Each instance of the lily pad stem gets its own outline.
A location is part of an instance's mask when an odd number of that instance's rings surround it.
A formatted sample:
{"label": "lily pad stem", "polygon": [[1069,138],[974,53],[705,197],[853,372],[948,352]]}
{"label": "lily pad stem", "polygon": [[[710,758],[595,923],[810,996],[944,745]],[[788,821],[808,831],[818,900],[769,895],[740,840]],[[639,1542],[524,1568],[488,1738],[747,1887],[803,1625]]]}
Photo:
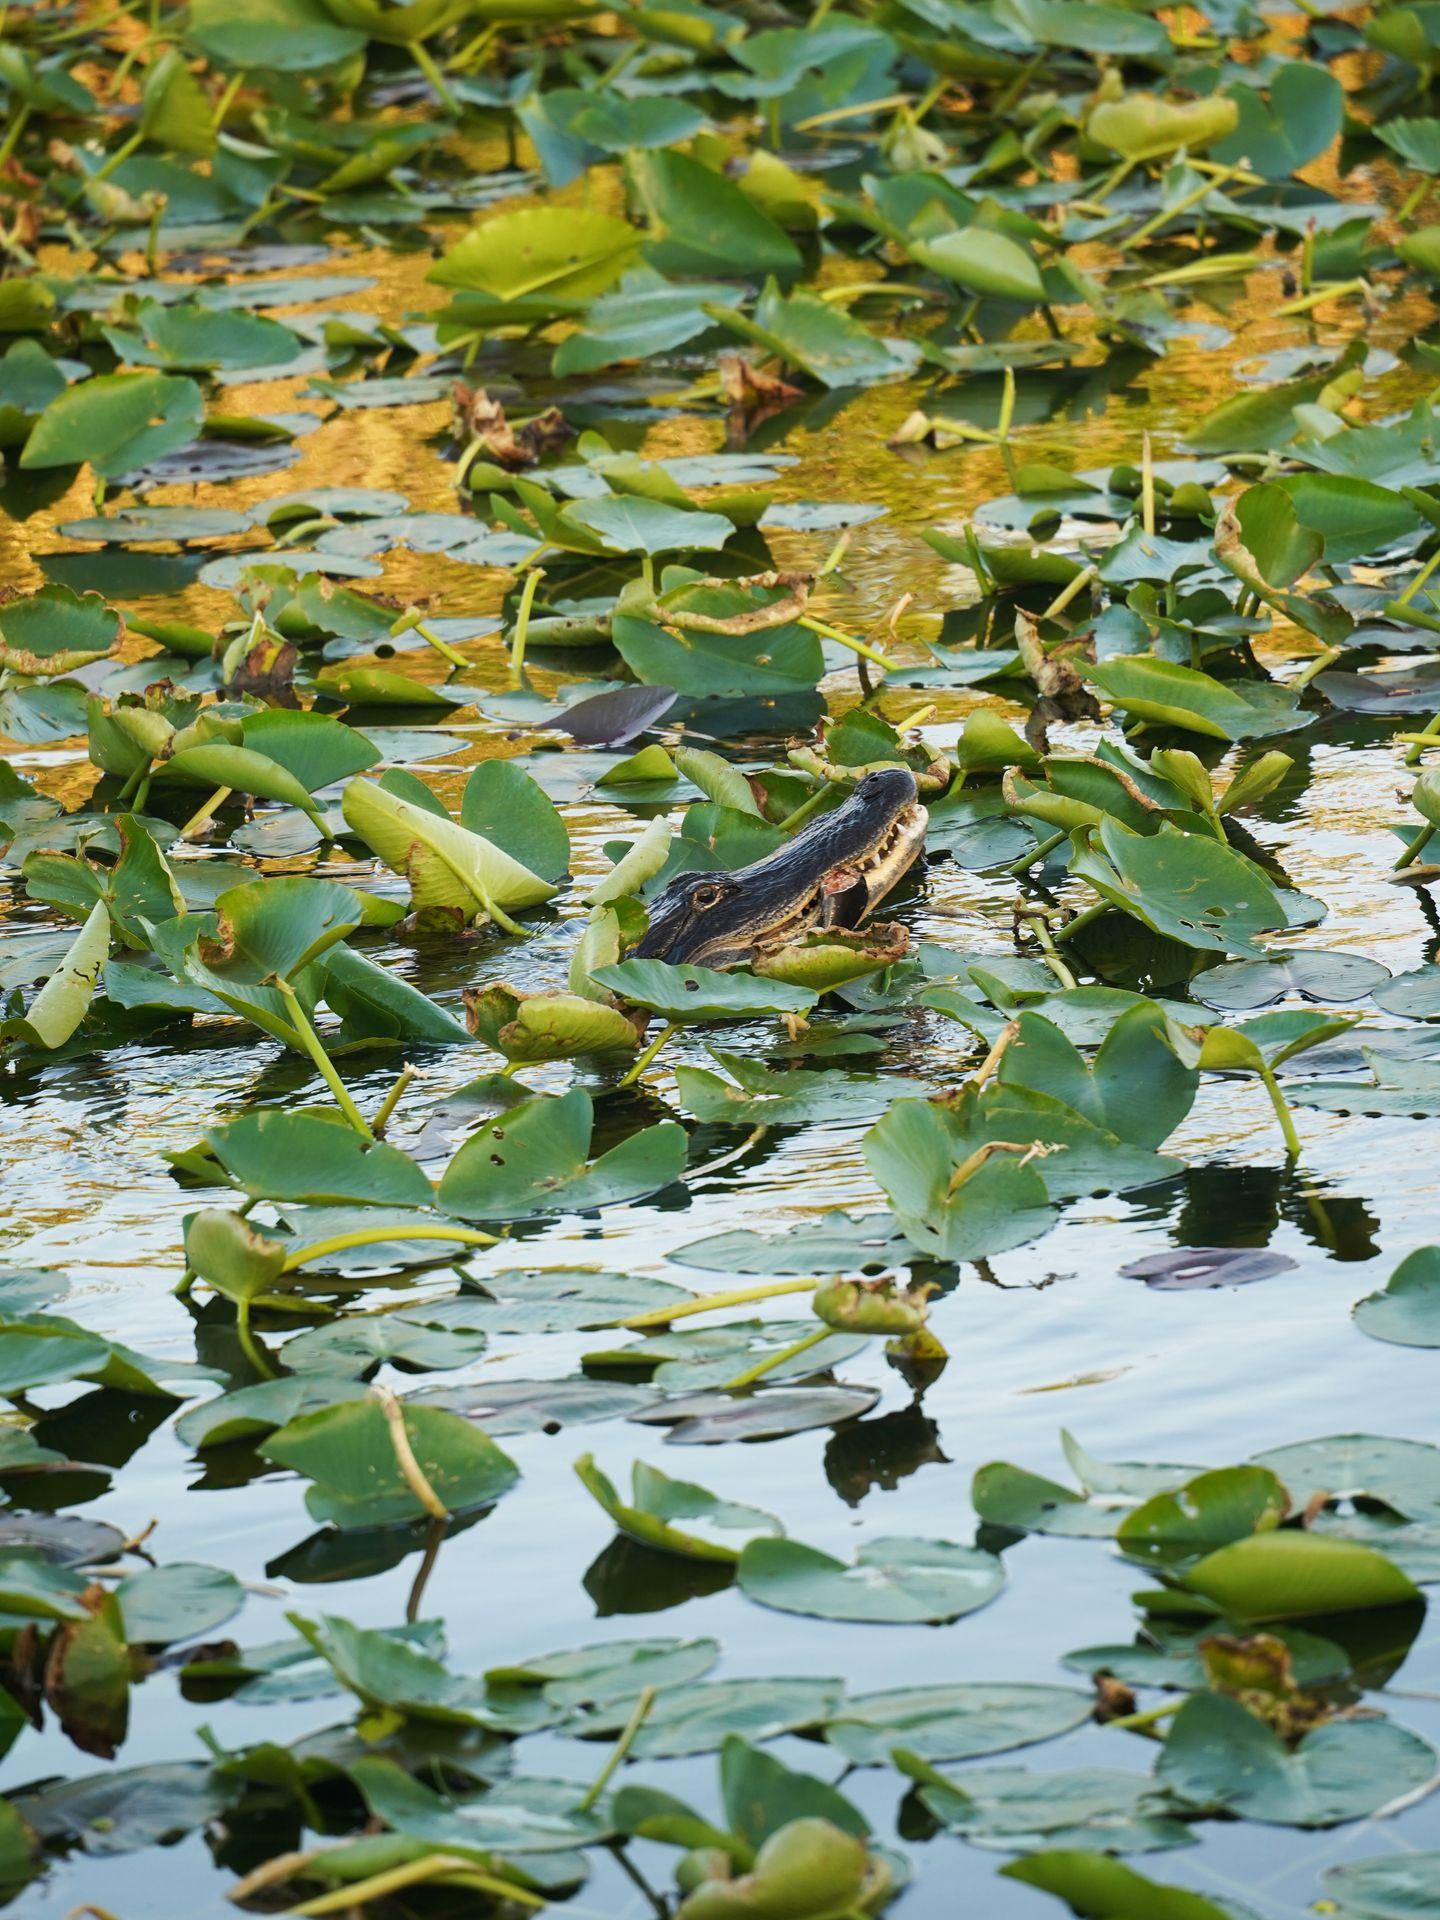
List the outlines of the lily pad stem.
{"label": "lily pad stem", "polygon": [[417,1069],[410,1063],[406,1063],[382,1102],[371,1125],[372,1136],[377,1140],[383,1138],[387,1126],[400,1100],[415,1076]]}
{"label": "lily pad stem", "polygon": [[518,608],[511,650],[511,675],[517,682],[523,674],[526,643],[531,610],[537,589],[543,574],[542,569],[532,567],[527,571]]}
{"label": "lily pad stem", "polygon": [[217,101],[211,117],[211,131],[219,131],[223,125],[227,115],[247,77],[246,72],[242,69],[233,74]]}
{"label": "lily pad stem", "polygon": [[1432,181],[1427,177],[1419,179],[1409,192],[1394,216],[1396,223],[1403,226],[1411,220],[1420,204],[1431,189]]}
{"label": "lily pad stem", "polygon": [[153,762],[147,757],[137,764],[125,781],[117,797],[117,810],[125,807],[131,802],[142,783],[149,775]]}
{"label": "lily pad stem", "polygon": [[231,795],[232,788],[222,786],[216,789],[209,798],[191,817],[181,829],[177,839],[182,842],[187,842],[202,828]]}
{"label": "lily pad stem", "polygon": [[796,623],[824,638],[828,638],[847,647],[860,656],[889,671],[895,663],[889,658],[863,641],[825,622],[807,615],[799,618]]}
{"label": "lily pad stem", "polygon": [[1273,309],[1273,318],[1298,316],[1314,309],[1319,305],[1369,291],[1368,283],[1362,276],[1347,281],[1327,284],[1316,288],[1310,293]]}
{"label": "lily pad stem", "polygon": [[632,1066],[616,1085],[621,1088],[634,1084],[646,1068],[652,1063],[663,1047],[683,1023],[671,1022],[666,1024],[655,1040],[646,1046]]}
{"label": "lily pad stem", "polygon": [[397,1240],[436,1240],[476,1247],[496,1245],[496,1238],[478,1229],[466,1229],[437,1223],[433,1225],[416,1224],[401,1228],[379,1226],[355,1230],[305,1245],[288,1256],[282,1271],[289,1274],[313,1260],[357,1248],[388,1243]]}
{"label": "lily pad stem", "polygon": [[351,1882],[287,1910],[293,1916],[317,1916],[353,1913],[373,1902],[412,1886],[445,1877],[448,1884],[494,1895],[504,1902],[537,1909],[545,1905],[545,1900],[530,1890],[477,1869],[471,1860],[438,1852],[381,1872],[363,1880]]}
{"label": "lily pad stem", "polygon": [[1302,1145],[1294,1124],[1293,1116],[1273,1072],[1267,1068],[1261,1068],[1260,1076],[1272,1103],[1286,1146],[1287,1155],[1292,1159],[1298,1158],[1302,1150]]}
{"label": "lily pad stem", "polygon": [[747,1388],[776,1368],[817,1345],[830,1336],[834,1330],[823,1323],[816,1330],[790,1345],[773,1353],[724,1383],[720,1391],[733,1392]]}
{"label": "lily pad stem", "polygon": [[410,1491],[431,1518],[443,1523],[448,1521],[451,1516],[420,1466],[412,1447],[399,1401],[387,1387],[375,1386],[371,1390],[384,1415],[400,1472]]}
{"label": "lily pad stem", "polygon": [[486,915],[513,937],[524,938],[526,930],[510,916],[492,899],[488,893],[477,887],[476,892]]}
{"label": "lily pad stem", "polygon": [[[1423,757],[1425,742],[1440,737],[1440,713],[1436,713],[1412,740],[1407,751],[1403,764],[1408,767],[1419,766]],[[1397,739],[1405,737],[1396,735]]]}
{"label": "lily pad stem", "polygon": [[1068,940],[1111,909],[1111,902],[1102,899],[1085,908],[1061,928],[1054,937],[1059,943]]}
{"label": "lily pad stem", "polygon": [[1044,861],[1051,853],[1069,838],[1065,831],[1056,831],[1040,841],[1030,850],[1003,870],[1009,874],[1019,876],[1032,867]]}
{"label": "lily pad stem", "polygon": [[1129,1731],[1146,1731],[1152,1726],[1177,1714],[1184,1700],[1163,1703],[1147,1710],[1109,1720],[1104,1723],[1108,1728]]}
{"label": "lily pad stem", "polygon": [[6,165],[15,149],[31,115],[32,109],[28,104],[21,103],[14,113],[4,139],[0,144],[0,169]]}
{"label": "lily pad stem", "polygon": [[104,181],[134,153],[142,143],[144,136],[143,131],[137,131],[112,153],[88,179],[84,184],[92,187]]}
{"label": "lily pad stem", "polygon": [[310,1057],[350,1125],[366,1142],[373,1142],[374,1136],[337,1072],[307,1016],[292,985],[283,978],[276,977],[276,986],[286,1002],[290,1018],[305,1051]]}
{"label": "lily pad stem", "polygon": [[1039,624],[1055,620],[1098,575],[1098,566],[1091,564],[1081,569],[1066,585],[1044,610],[1039,617]]}
{"label": "lily pad stem", "polygon": [[752,1127],[740,1145],[688,1171],[686,1178],[692,1182],[698,1178],[712,1173],[740,1159],[765,1136],[769,1129],[767,1124],[762,1122]]}
{"label": "lily pad stem", "polygon": [[1425,849],[1435,831],[1435,827],[1428,823],[1411,838],[1394,864],[1393,871],[1400,871],[1417,860]]}
{"label": "lily pad stem", "polygon": [[803,825],[819,810],[831,791],[832,783],[827,781],[820,786],[779,824],[779,830],[785,833],[791,833]]}
{"label": "lily pad stem", "polygon": [[639,1330],[667,1326],[673,1322],[706,1312],[731,1309],[754,1302],[796,1293],[813,1291],[816,1283],[813,1278],[807,1277],[708,1294],[682,1304],[651,1309],[613,1323],[628,1330]]}
{"label": "lily pad stem", "polygon": [[1340,654],[1342,650],[1339,646],[1321,647],[1321,649],[1301,670],[1290,683],[1292,689],[1297,691],[1306,687],[1319,673],[1327,668]]}
{"label": "lily pad stem", "polygon": [[1063,988],[1068,990],[1076,988],[1078,984],[1074,975],[1059,955],[1047,923],[1042,915],[1037,915],[1031,922],[1045,962],[1056,976]]}
{"label": "lily pad stem", "polygon": [[390,637],[397,637],[413,629],[434,650],[454,668],[459,669],[467,667],[469,663],[463,655],[433,632],[426,624],[420,610],[411,607],[390,627]]}
{"label": "lily pad stem", "polygon": [[421,40],[417,39],[407,43],[407,50],[447,112],[458,115],[459,110],[455,97],[439,68]]}
{"label": "lily pad stem", "polygon": [[649,1685],[643,1689],[626,1724],[597,1776],[578,1804],[578,1811],[587,1813],[591,1811],[600,1798],[609,1782],[625,1759],[647,1718],[658,1691],[655,1686]]}
{"label": "lily pad stem", "polygon": [[236,1318],[236,1333],[239,1344],[247,1360],[257,1373],[264,1379],[274,1379],[280,1376],[263,1348],[254,1337],[250,1320],[252,1300],[243,1296],[237,1303]]}

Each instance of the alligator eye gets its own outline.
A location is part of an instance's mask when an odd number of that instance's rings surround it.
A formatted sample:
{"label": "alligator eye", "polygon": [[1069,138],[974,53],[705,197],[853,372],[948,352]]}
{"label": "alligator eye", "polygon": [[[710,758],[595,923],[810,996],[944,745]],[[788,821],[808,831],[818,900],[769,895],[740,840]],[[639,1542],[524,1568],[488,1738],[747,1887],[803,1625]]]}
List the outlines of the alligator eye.
{"label": "alligator eye", "polygon": [[721,898],[721,889],[715,885],[705,885],[696,889],[691,897],[693,907],[703,910],[711,908],[718,904]]}

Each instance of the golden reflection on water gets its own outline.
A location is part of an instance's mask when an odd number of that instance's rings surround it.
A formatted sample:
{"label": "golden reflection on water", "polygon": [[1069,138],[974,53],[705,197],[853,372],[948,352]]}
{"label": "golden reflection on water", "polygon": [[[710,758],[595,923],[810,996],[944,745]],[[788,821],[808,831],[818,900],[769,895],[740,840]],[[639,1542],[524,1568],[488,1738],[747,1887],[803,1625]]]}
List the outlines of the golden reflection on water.
{"label": "golden reflection on water", "polygon": [[[924,651],[903,636],[935,633],[946,610],[974,597],[971,576],[939,559],[917,536],[927,525],[959,526],[980,502],[1011,490],[1000,451],[980,445],[942,453],[887,444],[915,407],[993,422],[996,381],[954,386],[919,378],[861,391],[817,427],[801,422],[781,446],[799,462],[779,476],[777,497],[883,504],[887,515],[854,530],[826,611],[862,631],[882,622],[903,592],[914,596],[899,622],[899,656],[923,663]],[[1187,321],[1230,330],[1223,347],[1181,337],[1158,359],[1136,358],[1127,382],[1113,387],[1099,368],[1021,378],[1015,456],[1083,470],[1138,460],[1141,430],[1149,430],[1157,459],[1183,456],[1187,427],[1236,390],[1237,372],[1280,350],[1323,343],[1329,352],[1357,332],[1390,352],[1434,322],[1434,306],[1422,290],[1385,291],[1373,316],[1352,300],[1301,318],[1276,318],[1283,261],[1271,250],[1251,273],[1195,288],[1183,311]],[[199,1035],[185,1049],[196,1086],[176,1092],[176,1054],[168,1047],[134,1048],[123,1084],[104,1066],[135,1187],[131,1205],[106,1184],[116,1168],[112,1138],[88,1174],[87,1119],[49,1137],[10,1231],[31,1231],[49,1256],[79,1257],[97,1212],[127,1243],[158,1247],[174,1241],[174,1208],[157,1206],[153,1167],[140,1175],[158,1143],[182,1144],[198,1120],[256,1098],[267,1050],[208,1045]],[[444,449],[449,403],[345,412],[288,379],[224,388],[228,412],[311,412],[321,421],[287,470],[225,482],[156,488],[147,503],[247,508],[279,494],[337,485],[400,490],[416,509],[451,513],[459,507]],[[1262,835],[1283,846],[1294,883],[1326,898],[1332,917],[1297,942],[1329,946],[1357,942],[1395,966],[1412,963],[1422,916],[1410,891],[1372,885],[1374,832],[1395,812],[1393,762],[1387,751],[1321,747],[1299,815]],[[875,1200],[854,1133],[824,1127],[803,1136],[775,1159],[723,1179],[789,1214]],[[1013,883],[945,865],[933,866],[912,918],[919,933],[968,950],[1007,952]],[[511,576],[402,549],[384,557],[382,578],[356,585],[444,615],[494,616]],[[399,322],[444,304],[444,292],[426,282],[431,255],[341,244],[317,271],[365,275],[375,284],[323,307]],[[24,523],[0,522],[0,571],[21,588],[40,584],[46,555],[76,549],[57,529],[92,510],[89,477],[80,476],[63,497]],[[1197,1106],[1186,1147],[1231,1157],[1269,1152],[1268,1113],[1228,1086],[1219,1107]],[[534,736],[459,712],[465,748],[425,773],[452,805],[476,756],[525,750]],[[725,422],[716,413],[657,409],[641,443],[649,455],[707,453],[725,446]],[[563,920],[521,960],[504,942],[478,940],[467,964],[485,977],[535,970],[558,982],[570,938]],[[13,754],[39,784],[75,807],[95,779],[80,741]],[[634,834],[633,818],[607,806],[570,807],[579,875],[604,869],[603,842]],[[236,614],[230,595],[195,583],[176,595],[130,602],[150,616],[180,617],[214,629]],[[993,693],[928,688],[934,743],[946,747],[977,704],[1019,712]],[[943,1079],[977,1054],[964,1030],[933,1018],[925,1023],[924,1069]],[[1376,418],[1410,404],[1428,384],[1402,365],[1370,383],[1362,414]],[[1331,158],[1306,172],[1343,197],[1394,198],[1394,177],[1379,165],[1339,179]],[[538,369],[526,398],[548,399],[544,352],[516,355],[485,352],[473,373],[511,384],[516,365]],[[507,663],[498,636],[469,645],[474,662],[457,683],[491,691],[505,687]],[[778,565],[815,565],[834,537],[781,532],[771,538]],[[623,203],[617,175],[602,170],[561,197],[618,211]],[[438,681],[445,665],[430,652],[404,655],[404,671]],[[855,676],[846,670],[826,683],[835,708],[856,698]],[[1311,649],[1308,640],[1279,633],[1267,648],[1272,660]],[[882,696],[882,711],[897,719],[920,701],[899,688]],[[704,1059],[699,1042],[679,1042],[673,1057]],[[561,1068],[533,1076],[536,1086],[563,1083]],[[1059,737],[1082,746],[1094,733],[1074,727]],[[538,665],[534,680],[548,689],[559,676]],[[126,654],[142,658],[150,644],[130,637]],[[436,1068],[441,1083],[474,1069]],[[1066,329],[1090,331],[1069,311]],[[1090,248],[1097,266],[1116,257]]]}

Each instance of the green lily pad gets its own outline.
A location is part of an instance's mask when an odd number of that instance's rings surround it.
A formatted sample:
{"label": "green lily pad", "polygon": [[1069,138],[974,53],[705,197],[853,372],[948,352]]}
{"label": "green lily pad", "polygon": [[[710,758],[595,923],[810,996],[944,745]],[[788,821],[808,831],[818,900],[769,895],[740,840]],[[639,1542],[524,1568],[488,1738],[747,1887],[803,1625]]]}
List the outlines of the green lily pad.
{"label": "green lily pad", "polygon": [[630,1002],[673,1022],[743,1019],[769,1014],[804,1013],[814,1006],[819,996],[809,988],[763,979],[739,970],[723,971],[700,966],[677,966],[657,959],[629,959],[594,970],[591,976],[596,983]]}
{"label": "green lily pad", "polygon": [[999,1593],[1006,1579],[1001,1561],[993,1554],[943,1541],[893,1537],[866,1541],[850,1565],[788,1538],[751,1540],[740,1554],[737,1577],[742,1592],[765,1606],[818,1618],[859,1622],[936,1623],[954,1620],[987,1604]]}
{"label": "green lily pad", "polygon": [[1323,1876],[1327,1893],[1343,1905],[1343,1912],[1354,1920],[1432,1920],[1440,1911],[1440,1853],[1424,1851],[1339,1864],[1326,1869]]}
{"label": "green lily pad", "polygon": [[1440,1347],[1440,1248],[1422,1247],[1409,1254],[1398,1266],[1385,1287],[1359,1300],[1352,1312],[1356,1324],[1364,1332],[1380,1340],[1412,1347]]}
{"label": "green lily pad", "polygon": [[[313,1481],[305,1502],[314,1519],[348,1530],[408,1524],[425,1516],[425,1510],[401,1471],[384,1411],[373,1396],[302,1414],[265,1440],[258,1449],[264,1457]],[[457,1416],[431,1408],[404,1408],[404,1427],[420,1470],[446,1509],[457,1513],[491,1504],[512,1486],[519,1475],[513,1462],[487,1435]]]}
{"label": "green lily pad", "polygon": [[460,1147],[441,1178],[438,1193],[441,1207],[463,1219],[508,1219],[549,1212],[580,1212],[641,1198],[682,1177],[689,1144],[683,1129],[673,1122],[660,1122],[633,1135],[592,1162],[588,1158],[594,1111],[589,1095],[577,1087],[562,1097],[534,1099],[482,1127]]}
{"label": "green lily pad", "polygon": [[884,1764],[897,1746],[913,1751],[928,1761],[943,1762],[976,1758],[1053,1739],[1083,1724],[1090,1717],[1091,1697],[1075,1688],[1028,1684],[948,1682],[855,1695],[824,1725],[825,1741],[839,1749],[853,1765]]}
{"label": "green lily pad", "polygon": [[1265,1724],[1234,1699],[1200,1691],[1186,1700],[1171,1724],[1156,1770],[1156,1780],[1180,1801],[1200,1811],[1226,1812],[1278,1826],[1326,1827],[1367,1816],[1432,1781],[1440,1767],[1435,1751],[1416,1735],[1386,1720],[1332,1720],[1306,1733],[1292,1752]]}

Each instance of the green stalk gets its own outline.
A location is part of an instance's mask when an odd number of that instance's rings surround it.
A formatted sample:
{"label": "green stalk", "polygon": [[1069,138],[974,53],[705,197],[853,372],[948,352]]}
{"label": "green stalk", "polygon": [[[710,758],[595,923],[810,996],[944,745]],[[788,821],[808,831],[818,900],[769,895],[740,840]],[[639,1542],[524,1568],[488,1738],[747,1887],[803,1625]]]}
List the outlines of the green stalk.
{"label": "green stalk", "polygon": [[511,675],[517,681],[522,677],[531,610],[539,583],[543,576],[543,569],[531,567],[527,572],[518,609],[511,650]]}
{"label": "green stalk", "polygon": [[478,897],[487,916],[513,937],[524,938],[526,932],[525,928],[508,915],[486,892],[477,889]]}
{"label": "green stalk", "polygon": [[177,837],[180,842],[188,841],[200,828],[204,826],[231,795],[232,788],[222,786],[216,789],[209,798],[191,817],[181,829]]}
{"label": "green stalk", "polygon": [[104,161],[95,173],[82,184],[88,186],[97,185],[105,180],[135,152],[142,143],[144,136],[142,131],[136,131],[126,142]]}
{"label": "green stalk", "polygon": [[1342,648],[1338,646],[1323,647],[1301,670],[1290,683],[1293,690],[1299,690],[1309,685],[1314,678],[1340,656]]}
{"label": "green stalk", "polygon": [[1059,981],[1064,990],[1074,989],[1078,983],[1075,976],[1060,957],[1047,923],[1042,915],[1037,915],[1029,922],[1033,927],[1045,961]]}
{"label": "green stalk", "polygon": [[593,1809],[616,1772],[624,1761],[640,1731],[656,1697],[658,1689],[651,1684],[643,1689],[625,1726],[597,1776],[578,1804],[578,1811],[587,1813]]}
{"label": "green stalk", "polygon": [[1310,293],[1273,310],[1273,318],[1294,317],[1308,312],[1329,301],[1345,298],[1355,293],[1368,291],[1368,283],[1362,278],[1357,277],[1348,281],[1328,284],[1318,287]]}
{"label": "green stalk", "polygon": [[635,1083],[646,1068],[652,1063],[663,1047],[683,1023],[673,1022],[666,1024],[656,1039],[645,1048],[628,1071],[617,1083],[617,1087],[623,1088]]}
{"label": "green stalk", "polygon": [[408,1240],[434,1240],[480,1247],[497,1244],[495,1237],[477,1230],[438,1224],[432,1225],[412,1224],[399,1233],[394,1227],[357,1229],[306,1245],[287,1257],[282,1273],[295,1272],[309,1262],[335,1253],[371,1245],[383,1244],[401,1238]]}
{"label": "green stalk", "polygon": [[773,1353],[724,1383],[721,1392],[733,1392],[747,1388],[782,1364],[817,1345],[830,1336],[833,1329],[823,1323],[816,1330],[790,1345]]}
{"label": "green stalk", "polygon": [[405,1889],[444,1877],[449,1884],[495,1896],[504,1902],[539,1910],[547,1902],[530,1890],[480,1870],[470,1860],[438,1852],[335,1889],[287,1910],[292,1917],[358,1913],[371,1903]]}
{"label": "green stalk", "polygon": [[1383,607],[1382,612],[1388,617],[1402,620],[1427,631],[1440,633],[1440,617],[1433,613],[1401,601],[1390,601]]}
{"label": "green stalk", "polygon": [[1111,902],[1101,899],[1080,912],[1070,921],[1060,928],[1054,937],[1058,941],[1066,941],[1111,909]]}
{"label": "green stalk", "polygon": [[222,127],[229,110],[245,81],[247,76],[243,69],[233,75],[220,96],[212,115],[211,124],[212,130],[217,131]]}
{"label": "green stalk", "polygon": [[[1091,582],[1098,577],[1098,566],[1091,564],[1081,569],[1061,590],[1038,617],[1041,623],[1056,620]],[[1153,502],[1152,498],[1152,523],[1146,530],[1153,533]]]}
{"label": "green stalk", "polygon": [[1402,607],[1407,606],[1421,589],[1425,586],[1440,564],[1440,547],[1436,550],[1412,578],[1401,593],[1389,604]]}
{"label": "green stalk", "polygon": [[717,1310],[728,1310],[754,1302],[813,1290],[816,1283],[811,1277],[712,1293],[679,1305],[651,1309],[610,1324],[629,1330],[642,1330],[670,1325],[674,1321]]}
{"label": "green stalk", "polygon": [[1272,1071],[1268,1068],[1261,1067],[1260,1076],[1272,1103],[1285,1143],[1289,1158],[1298,1158],[1302,1150],[1302,1144],[1296,1131],[1291,1111]]}
{"label": "green stalk", "polygon": [[1108,1720],[1104,1724],[1112,1730],[1142,1731],[1161,1721],[1177,1714],[1184,1700],[1165,1703],[1137,1713]]}
{"label": "green stalk", "polygon": [[422,41],[418,40],[407,42],[407,50],[447,112],[456,115],[459,111],[458,103],[445,78]]}
{"label": "green stalk", "polygon": [[801,615],[796,623],[824,638],[828,638],[846,646],[858,655],[869,660],[887,671],[894,665],[893,661],[866,643],[823,621],[807,615]]}
{"label": "green stalk", "polygon": [[1424,741],[1440,737],[1440,713],[1436,713],[1427,723],[1409,747],[1403,763],[1407,768],[1419,765],[1423,757]]}
{"label": "green stalk", "polygon": [[374,1136],[342,1081],[307,1016],[292,985],[277,975],[275,984],[286,1002],[293,1025],[305,1051],[310,1057],[349,1123],[364,1141],[373,1143]]}
{"label": "green stalk", "polygon": [[1396,223],[1403,226],[1408,223],[1430,189],[1431,183],[1428,178],[1421,178],[1410,191],[1395,214]]}
{"label": "green stalk", "polygon": [[371,1125],[372,1133],[376,1139],[382,1138],[388,1124],[402,1096],[416,1075],[417,1070],[411,1063],[406,1063],[382,1102]]}
{"label": "green stalk", "polygon": [[825,781],[779,824],[779,830],[786,833],[791,833],[804,824],[819,811],[831,791],[833,783]]}
{"label": "green stalk", "polygon": [[254,1337],[250,1321],[252,1301],[248,1296],[237,1301],[236,1320],[236,1330],[238,1341],[246,1358],[257,1373],[264,1379],[274,1379],[280,1376],[263,1348]]}
{"label": "green stalk", "polygon": [[1057,830],[1037,843],[1035,847],[1015,861],[1004,868],[1005,872],[1018,877],[1028,869],[1048,858],[1048,855],[1067,840],[1068,836],[1065,832]]}
{"label": "green stalk", "polygon": [[28,104],[22,103],[15,112],[0,148],[0,169],[8,162],[18,143],[30,118],[32,110]]}
{"label": "green stalk", "polygon": [[1395,863],[1391,871],[1399,871],[1415,862],[1427,846],[1436,829],[1433,824],[1426,823],[1410,840]]}
{"label": "green stalk", "polygon": [[470,664],[464,656],[428,628],[418,609],[410,608],[390,628],[390,637],[398,637],[413,630],[454,669],[463,669]]}

